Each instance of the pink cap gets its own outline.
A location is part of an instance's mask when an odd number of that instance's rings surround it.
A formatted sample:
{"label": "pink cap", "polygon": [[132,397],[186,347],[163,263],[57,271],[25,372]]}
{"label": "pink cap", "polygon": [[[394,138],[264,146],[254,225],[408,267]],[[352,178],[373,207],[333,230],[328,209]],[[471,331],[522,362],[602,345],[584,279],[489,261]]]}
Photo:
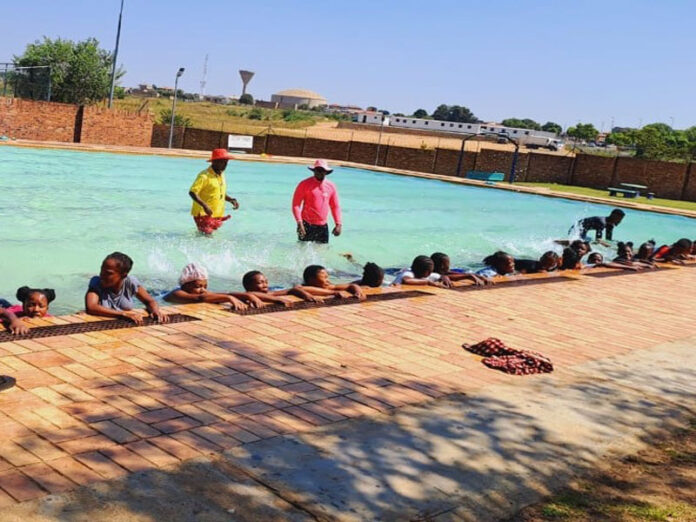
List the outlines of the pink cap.
{"label": "pink cap", "polygon": [[308,166],[308,169],[313,171],[314,170],[318,168],[320,168],[324,170],[327,174],[332,172],[333,170],[334,169],[330,168],[326,160],[321,159],[317,159],[314,163],[313,166]]}

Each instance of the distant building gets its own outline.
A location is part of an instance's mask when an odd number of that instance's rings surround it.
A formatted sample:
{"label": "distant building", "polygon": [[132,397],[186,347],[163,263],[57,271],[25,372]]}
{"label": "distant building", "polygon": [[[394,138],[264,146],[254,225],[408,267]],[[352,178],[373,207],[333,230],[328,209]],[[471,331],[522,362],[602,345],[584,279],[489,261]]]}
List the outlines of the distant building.
{"label": "distant building", "polygon": [[133,88],[127,89],[127,93],[133,96],[142,97],[158,97],[160,96],[153,84],[139,84],[137,88]]}
{"label": "distant building", "polygon": [[271,102],[277,103],[279,108],[296,108],[304,105],[311,109],[316,107],[327,106],[327,99],[312,91],[300,89],[290,89],[277,92],[271,96]]}
{"label": "distant building", "polygon": [[390,119],[381,112],[375,111],[361,111],[353,114],[353,121],[357,123],[379,125],[390,125]]}
{"label": "distant building", "polygon": [[326,111],[329,112],[339,113],[346,114],[356,114],[360,113],[365,112],[361,107],[350,105],[331,104],[326,107]]}

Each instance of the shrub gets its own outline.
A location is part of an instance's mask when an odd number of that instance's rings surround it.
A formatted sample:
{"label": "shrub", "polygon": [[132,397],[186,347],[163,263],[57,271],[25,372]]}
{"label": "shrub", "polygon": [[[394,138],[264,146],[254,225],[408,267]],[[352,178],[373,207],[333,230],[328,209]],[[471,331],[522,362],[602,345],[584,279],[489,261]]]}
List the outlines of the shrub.
{"label": "shrub", "polygon": [[253,108],[247,115],[246,117],[251,120],[260,120],[264,119],[264,115],[262,110],[259,108]]}
{"label": "shrub", "polygon": [[246,93],[239,97],[239,103],[243,105],[253,105],[254,103],[254,99],[252,95],[247,93]]}
{"label": "shrub", "polygon": [[[192,126],[192,122],[190,118],[183,116],[180,114],[175,114],[174,121],[174,125],[178,127],[188,127]],[[171,109],[163,109],[159,114],[159,118],[158,122],[161,124],[165,124],[169,125],[171,123],[171,119],[172,113]]]}

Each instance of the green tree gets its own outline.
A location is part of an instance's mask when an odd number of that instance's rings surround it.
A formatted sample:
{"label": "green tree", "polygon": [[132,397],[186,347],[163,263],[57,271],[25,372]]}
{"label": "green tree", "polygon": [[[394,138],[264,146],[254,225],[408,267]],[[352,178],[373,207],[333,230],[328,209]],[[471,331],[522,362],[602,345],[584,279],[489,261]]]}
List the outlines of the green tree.
{"label": "green tree", "polygon": [[542,130],[541,125],[535,121],[530,119],[507,118],[509,119],[505,119],[501,122],[503,126],[535,130]]}
{"label": "green tree", "polygon": [[248,93],[244,93],[246,94],[241,95],[239,99],[239,103],[243,105],[253,105],[254,103],[254,99],[252,95]]}
{"label": "green tree", "polygon": [[[37,66],[51,66],[51,100],[64,103],[87,104],[98,102],[109,96],[113,58],[112,53],[99,48],[99,43],[94,37],[78,42],[58,38],[54,40],[44,37],[43,41],[37,41],[27,46],[22,56],[14,56],[15,65],[22,67]],[[118,80],[126,72],[119,67],[116,76]]]}
{"label": "green tree", "polygon": [[424,118],[428,117],[428,115],[427,111],[421,108],[419,108],[413,113],[413,117],[418,118]]}
{"label": "green tree", "polygon": [[562,132],[562,126],[554,122],[548,121],[541,128],[541,130],[548,132],[552,132],[556,134],[561,134]]}
{"label": "green tree", "polygon": [[437,120],[464,123],[476,123],[480,121],[469,108],[463,106],[455,105],[449,106],[445,104],[440,104],[432,114],[433,119]]}
{"label": "green tree", "polygon": [[[180,114],[175,114],[174,121],[174,125],[177,127],[191,127],[192,123],[191,119]],[[163,124],[170,125],[172,113],[171,109],[162,109],[159,114],[158,123]]]}
{"label": "green tree", "polygon": [[577,139],[588,141],[593,141],[598,137],[599,131],[595,128],[593,124],[589,123],[585,124],[581,123],[578,123],[577,126],[574,126],[567,129],[567,135],[573,137]]}

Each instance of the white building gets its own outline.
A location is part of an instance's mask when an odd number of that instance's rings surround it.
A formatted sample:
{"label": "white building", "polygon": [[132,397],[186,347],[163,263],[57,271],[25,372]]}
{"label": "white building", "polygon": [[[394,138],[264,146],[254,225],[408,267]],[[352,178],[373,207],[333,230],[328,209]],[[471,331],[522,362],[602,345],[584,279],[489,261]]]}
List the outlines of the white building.
{"label": "white building", "polygon": [[550,132],[508,127],[493,122],[489,123],[463,123],[399,116],[390,118],[389,126],[424,130],[470,134],[506,134],[513,139],[525,136],[533,136],[547,138],[555,138],[556,134]]}
{"label": "white building", "polygon": [[280,91],[271,96],[271,102],[277,103],[280,108],[296,108],[300,106],[306,106],[310,109],[327,105],[327,99],[313,91],[301,89],[290,89],[286,90]]}
{"label": "white building", "polygon": [[367,111],[361,111],[354,115],[353,120],[354,122],[363,124],[384,125],[390,125],[390,118],[386,116],[381,112]]}

